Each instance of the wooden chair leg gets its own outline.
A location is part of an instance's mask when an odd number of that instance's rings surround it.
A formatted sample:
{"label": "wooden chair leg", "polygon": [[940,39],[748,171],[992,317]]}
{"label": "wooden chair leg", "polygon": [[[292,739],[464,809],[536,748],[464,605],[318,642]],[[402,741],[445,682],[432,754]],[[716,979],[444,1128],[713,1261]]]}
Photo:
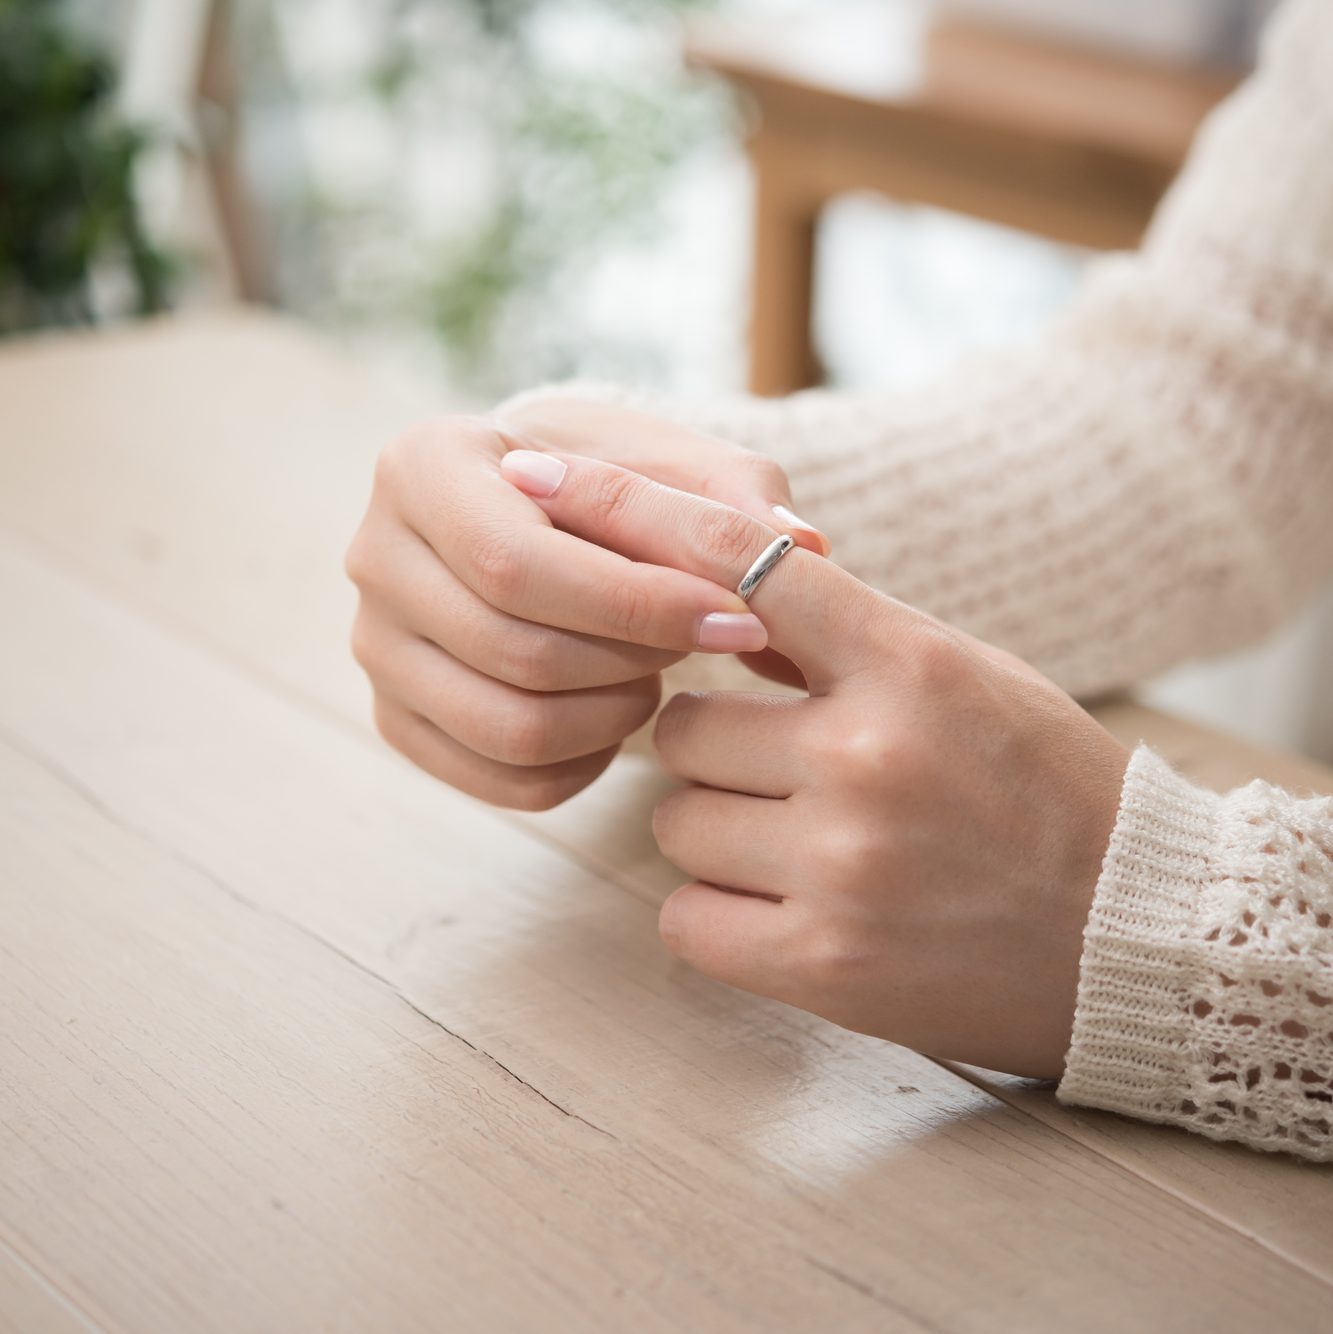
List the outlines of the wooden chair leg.
{"label": "wooden chair leg", "polygon": [[257,216],[243,177],[239,158],[237,81],[230,34],[231,6],[228,0],[209,0],[205,34],[195,89],[196,98],[205,119],[201,127],[204,144],[203,163],[237,296],[246,301],[268,302],[273,299],[273,286]]}
{"label": "wooden chair leg", "polygon": [[788,156],[783,144],[761,130],[750,147],[756,185],[750,336],[750,390],[759,395],[782,395],[819,383],[822,376],[811,338],[816,230],[819,208],[805,192],[793,188],[787,169]]}

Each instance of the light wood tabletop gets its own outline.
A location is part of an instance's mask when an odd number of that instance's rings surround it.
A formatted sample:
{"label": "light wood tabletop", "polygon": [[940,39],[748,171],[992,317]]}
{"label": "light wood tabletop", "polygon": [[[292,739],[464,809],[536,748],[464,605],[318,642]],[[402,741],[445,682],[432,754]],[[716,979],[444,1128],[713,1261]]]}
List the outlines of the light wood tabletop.
{"label": "light wood tabletop", "polygon": [[[645,754],[623,756],[591,790],[559,810],[532,817],[487,808],[411,770],[372,735],[365,688],[344,647],[353,598],[339,568],[379,444],[430,404],[293,325],[243,312],[99,335],[32,340],[0,351],[0,775],[0,1331],[1240,1330],[1329,1328],[1333,1278],[1333,1178],[1318,1168],[1055,1104],[1049,1088],[950,1067],[704,980],[670,959],[655,935],[656,904],[683,878],[656,855],[646,816],[666,783]],[[1257,776],[1333,791],[1333,773],[1120,703],[1100,715],[1126,740],[1147,736],[1187,770],[1221,786]]]}

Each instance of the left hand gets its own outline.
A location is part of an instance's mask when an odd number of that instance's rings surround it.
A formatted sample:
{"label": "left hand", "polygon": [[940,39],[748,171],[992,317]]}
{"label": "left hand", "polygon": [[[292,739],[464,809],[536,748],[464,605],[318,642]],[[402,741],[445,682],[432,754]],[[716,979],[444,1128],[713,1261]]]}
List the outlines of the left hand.
{"label": "left hand", "polygon": [[[825,559],[798,548],[785,554],[749,603],[768,628],[770,645],[797,665],[807,679],[808,699],[724,692],[677,695],[658,716],[655,744],[665,769],[688,783],[658,804],[653,827],[663,853],[695,879],[668,898],[660,917],[661,936],[676,954],[710,976],[932,1055],[1042,1078],[1060,1075],[1072,1027],[1083,929],[1115,817],[1128,753],[1062,691],[1025,664],[864,585]],[[561,454],[569,468],[555,494],[535,500],[557,526],[634,559],[684,569],[730,589],[777,532],[752,517],[602,462]]]}

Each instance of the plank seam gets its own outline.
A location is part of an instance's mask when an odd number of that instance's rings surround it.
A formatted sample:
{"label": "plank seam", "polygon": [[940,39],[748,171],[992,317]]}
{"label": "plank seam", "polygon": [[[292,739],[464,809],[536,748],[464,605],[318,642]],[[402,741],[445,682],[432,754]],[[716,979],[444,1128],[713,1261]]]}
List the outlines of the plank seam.
{"label": "plank seam", "polygon": [[35,749],[4,726],[0,726],[0,740],[17,754],[40,769],[79,800],[121,830],[141,840],[179,866],[202,878],[236,903],[296,932],[301,937],[327,950],[387,990],[423,1020],[496,1066],[500,1071],[566,1117],[579,1122],[598,1133],[616,1141],[616,1135],[557,1102],[490,1053],[429,1014],[406,995],[397,984],[299,920],[250,898],[202,863],[116,811],[99,794],[63,766]]}
{"label": "plank seam", "polygon": [[0,1236],[0,1248],[11,1257],[20,1270],[30,1275],[60,1305],[64,1307],[81,1323],[98,1334],[120,1334],[124,1327],[110,1324],[102,1317],[95,1317],[76,1300],[41,1266],[34,1259],[18,1246],[11,1236]]}
{"label": "plank seam", "polygon": [[[43,562],[79,586],[111,598],[125,614],[211,658],[251,683],[319,722],[334,725],[340,734],[355,739],[358,745],[379,754],[382,748],[372,735],[342,712],[203,634],[163,609],[140,604],[123,588],[91,578],[33,534],[10,527],[7,535],[29,549]],[[240,904],[280,922],[327,949],[387,989],[423,1019],[496,1065],[501,1071],[565,1115],[614,1140],[615,1135],[551,1099],[488,1052],[454,1032],[419,1007],[391,981],[295,919],[255,902],[183,853],[158,841],[150,832],[123,819],[78,778],[0,726],[0,737],[116,824],[148,842],[204,878]],[[1103,1146],[1083,1142],[1057,1124],[1051,1123],[945,1061],[934,1060],[936,1066],[993,1096],[1037,1126],[1054,1130],[1067,1140],[1215,1224],[1227,1229],[1279,1262],[1329,1288],[1333,1281],[1250,1231],[1129,1164]],[[620,872],[504,808],[487,808],[490,813],[573,861],[635,901],[655,910],[658,906],[620,878]]]}
{"label": "plank seam", "polygon": [[975,1076],[966,1067],[929,1057],[937,1067],[955,1074],[980,1090],[996,1097],[1008,1107],[1083,1149],[1097,1155],[1118,1170],[1160,1192],[1204,1218],[1224,1228],[1273,1258],[1333,1291],[1333,1279],[1308,1265],[1305,1261],[1261,1237],[1249,1229],[1167,1183],[1157,1180],[1104,1145],[1088,1143],[1072,1134],[1057,1120],[1049,1121],[1037,1115],[1011,1096],[1002,1085],[992,1085]]}
{"label": "plank seam", "polygon": [[[288,928],[306,940],[326,950],[384,988],[423,1020],[498,1068],[504,1074],[563,1115],[620,1144],[619,1136],[557,1102],[491,1054],[425,1011],[388,978],[298,920],[248,897],[211,869],[122,815],[81,779],[0,724],[0,742],[37,767],[108,822],[146,844],[200,878],[239,905]],[[1147,1176],[1099,1146],[1084,1143],[1058,1124],[1048,1123],[965,1070],[953,1068],[948,1062],[933,1060],[937,1067],[986,1093],[1039,1128],[1054,1131],[1081,1151],[1091,1153],[1125,1176],[1178,1203],[1196,1215],[1226,1229],[1271,1258],[1328,1288],[1330,1282],[1316,1271],[1192,1199]],[[823,1264],[807,1256],[814,1266],[843,1282],[851,1281],[847,1275],[831,1273]],[[417,1046],[438,1062],[439,1058],[427,1048]]]}

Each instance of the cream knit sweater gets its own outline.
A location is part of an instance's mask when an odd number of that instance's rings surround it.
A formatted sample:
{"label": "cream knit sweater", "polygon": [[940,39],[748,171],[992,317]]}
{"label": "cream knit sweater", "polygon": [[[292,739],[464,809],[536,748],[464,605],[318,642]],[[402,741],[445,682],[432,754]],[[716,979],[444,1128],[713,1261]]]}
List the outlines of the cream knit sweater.
{"label": "cream knit sweater", "polygon": [[[1097,260],[1074,308],[1038,342],[962,366],[938,384],[910,395],[812,391],[784,400],[733,399],[690,406],[604,386],[569,385],[537,391],[607,398],[659,413],[772,455],[787,468],[799,512],[831,535],[837,561],[865,581],[1020,655],[1078,696],[1133,684],[1181,662],[1254,641],[1278,624],[1333,571],[1333,0],[1289,0],[1271,26],[1257,73],[1208,122],[1139,253]],[[1221,797],[1187,783],[1143,745],[1133,755],[1085,935],[1076,1021],[1059,1097],[1266,1148],[1333,1161],[1333,799],[1296,797],[1259,782]],[[754,684],[733,661],[693,657],[670,673],[677,686]]]}

